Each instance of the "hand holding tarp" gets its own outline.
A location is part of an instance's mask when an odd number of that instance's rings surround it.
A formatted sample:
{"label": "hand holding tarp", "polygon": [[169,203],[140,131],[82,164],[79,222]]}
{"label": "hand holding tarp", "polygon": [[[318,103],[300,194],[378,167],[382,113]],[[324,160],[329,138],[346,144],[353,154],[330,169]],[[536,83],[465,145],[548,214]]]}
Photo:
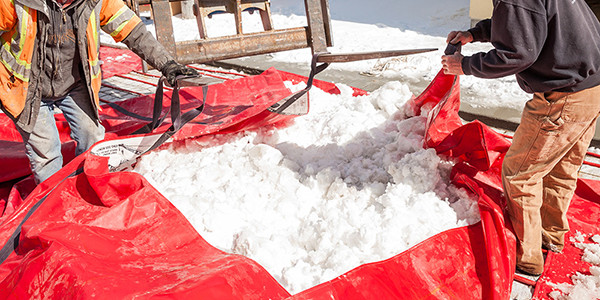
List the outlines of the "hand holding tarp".
{"label": "hand holding tarp", "polygon": [[464,45],[468,43],[473,42],[474,39],[472,34],[468,31],[453,31],[448,34],[447,38],[446,43],[451,44],[459,44]]}
{"label": "hand holding tarp", "polygon": [[462,63],[463,55],[458,52],[454,53],[456,54],[450,55],[446,55],[442,56],[442,68],[444,72],[444,74],[449,75],[463,75],[464,73],[462,69]]}
{"label": "hand holding tarp", "polygon": [[173,60],[169,60],[164,66],[161,71],[161,72],[165,77],[168,83],[172,86],[175,84],[177,76],[199,76],[199,73],[194,69],[184,65],[180,64]]}

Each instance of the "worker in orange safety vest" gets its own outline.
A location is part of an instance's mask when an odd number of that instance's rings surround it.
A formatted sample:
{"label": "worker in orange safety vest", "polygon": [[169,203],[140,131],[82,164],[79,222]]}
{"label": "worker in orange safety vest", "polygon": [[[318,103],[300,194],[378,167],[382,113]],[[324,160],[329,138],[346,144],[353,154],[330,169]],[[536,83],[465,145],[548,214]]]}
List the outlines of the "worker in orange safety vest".
{"label": "worker in orange safety vest", "polygon": [[72,138],[77,142],[76,155],[83,153],[96,142],[104,138],[104,127],[100,124],[98,113],[101,82],[101,72],[99,56],[100,42],[100,29],[111,35],[116,42],[122,42],[153,67],[161,71],[171,84],[177,75],[197,75],[195,70],[177,63],[146,29],[140,18],[120,0],[0,0],[0,106],[3,112],[12,119],[23,139],[34,177],[38,183],[48,178],[62,167],[61,143],[53,115],[56,107],[61,110],[69,124]]}

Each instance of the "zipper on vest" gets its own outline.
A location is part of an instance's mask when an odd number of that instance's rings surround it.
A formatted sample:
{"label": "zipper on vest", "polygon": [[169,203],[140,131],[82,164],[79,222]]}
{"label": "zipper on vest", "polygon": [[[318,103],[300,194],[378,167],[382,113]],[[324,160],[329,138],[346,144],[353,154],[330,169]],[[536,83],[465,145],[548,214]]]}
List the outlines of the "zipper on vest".
{"label": "zipper on vest", "polygon": [[[61,44],[62,40],[61,39],[60,34],[55,34],[56,38],[57,38],[56,43],[57,48],[56,49],[55,53],[53,53],[55,56],[55,64],[53,67],[53,74],[52,79],[54,80],[58,75],[59,77],[59,71],[61,67],[61,63],[60,59],[61,54],[60,52]],[[57,5],[61,15],[62,23],[59,27],[59,31],[62,31],[64,27],[63,28],[64,25],[67,21],[66,15],[66,11],[63,9],[61,5]],[[54,95],[54,87],[52,84],[52,92]]]}

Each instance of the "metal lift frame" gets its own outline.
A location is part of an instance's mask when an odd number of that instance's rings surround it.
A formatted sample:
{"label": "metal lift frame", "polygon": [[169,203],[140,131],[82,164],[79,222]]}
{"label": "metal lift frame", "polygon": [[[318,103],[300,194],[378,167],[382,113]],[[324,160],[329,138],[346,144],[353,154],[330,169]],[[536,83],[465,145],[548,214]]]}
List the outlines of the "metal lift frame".
{"label": "metal lift frame", "polygon": [[[180,2],[184,0],[127,0],[127,5],[139,14],[139,5],[150,4],[155,25],[157,39],[178,62],[184,64],[203,63],[247,56],[311,47],[313,54],[327,52],[327,47],[333,45],[332,41],[328,0],[305,0],[306,11],[308,26],[294,28],[275,30],[270,26],[270,11],[260,11],[265,31],[245,34],[241,32],[241,14],[244,9],[255,7],[263,8],[270,5],[268,0],[194,0],[194,9],[201,37],[203,33],[204,14],[200,13],[199,6],[220,3],[228,8],[228,12],[235,13],[237,35],[211,38],[209,37],[198,40],[176,42],[174,38],[170,7],[169,2]],[[269,20],[269,25],[265,21],[266,16]]]}

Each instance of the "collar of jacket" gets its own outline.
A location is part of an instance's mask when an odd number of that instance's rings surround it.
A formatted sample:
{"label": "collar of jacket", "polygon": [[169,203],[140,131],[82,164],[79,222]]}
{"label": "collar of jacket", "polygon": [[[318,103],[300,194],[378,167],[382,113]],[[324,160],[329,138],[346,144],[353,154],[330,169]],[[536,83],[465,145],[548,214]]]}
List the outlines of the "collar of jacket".
{"label": "collar of jacket", "polygon": [[[47,17],[49,18],[49,8],[45,0],[14,0],[14,2],[18,3],[42,13]],[[81,0],[84,2],[83,5],[94,8],[101,0]],[[76,4],[77,0],[76,0],[70,5]]]}

